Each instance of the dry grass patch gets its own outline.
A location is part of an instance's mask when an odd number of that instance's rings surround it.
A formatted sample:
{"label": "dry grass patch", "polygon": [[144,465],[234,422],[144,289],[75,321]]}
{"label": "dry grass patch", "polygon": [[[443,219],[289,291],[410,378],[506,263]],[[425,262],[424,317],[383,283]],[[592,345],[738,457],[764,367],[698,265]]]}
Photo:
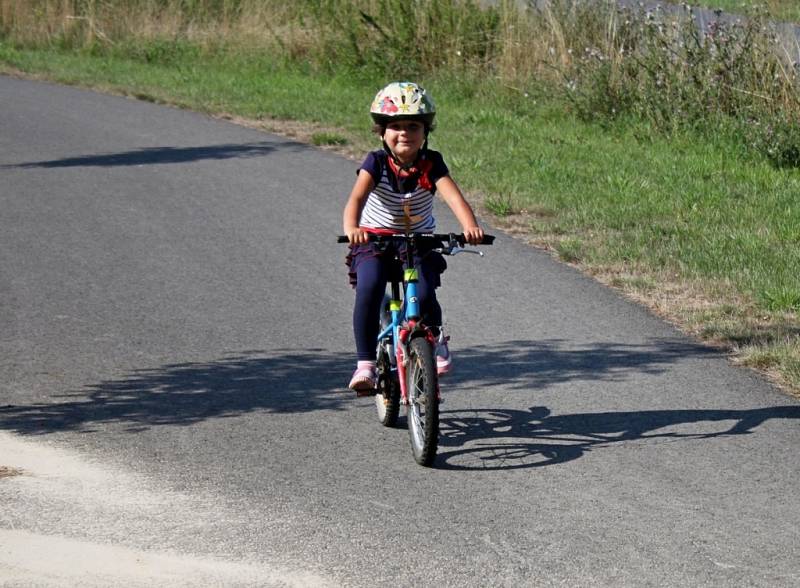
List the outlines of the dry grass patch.
{"label": "dry grass patch", "polygon": [[[588,250],[602,246],[603,236],[590,233],[574,235],[551,232],[541,233],[532,228],[541,215],[534,211],[521,210],[506,216],[492,218],[493,224],[530,245],[549,252],[556,258],[571,265],[647,308],[686,334],[710,346],[729,354],[735,364],[755,369],[785,391],[800,398],[800,330],[797,313],[766,311],[753,300],[738,292],[724,281],[714,281],[707,278],[691,279],[674,272],[655,272],[648,268],[621,264],[611,265],[594,262],[579,254],[583,249]],[[544,220],[550,224],[557,219],[547,212]],[[491,212],[481,205],[481,213],[491,216]]]}

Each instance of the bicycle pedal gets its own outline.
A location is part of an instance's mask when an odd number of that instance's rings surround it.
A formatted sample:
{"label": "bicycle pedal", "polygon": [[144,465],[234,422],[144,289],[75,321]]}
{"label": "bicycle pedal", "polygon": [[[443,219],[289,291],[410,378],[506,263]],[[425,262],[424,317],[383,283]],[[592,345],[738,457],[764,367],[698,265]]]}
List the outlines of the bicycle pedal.
{"label": "bicycle pedal", "polygon": [[373,389],[364,389],[356,390],[356,396],[359,397],[365,397],[374,396],[378,393],[376,388],[371,388]]}

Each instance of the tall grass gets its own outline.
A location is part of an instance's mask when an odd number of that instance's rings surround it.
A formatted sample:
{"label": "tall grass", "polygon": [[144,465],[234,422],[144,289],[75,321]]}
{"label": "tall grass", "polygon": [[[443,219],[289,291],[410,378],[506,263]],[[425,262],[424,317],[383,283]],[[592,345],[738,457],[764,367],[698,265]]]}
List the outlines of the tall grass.
{"label": "tall grass", "polygon": [[744,20],[718,20],[703,32],[699,30],[690,9],[678,16],[658,10],[641,15],[629,10],[618,10],[611,19],[605,35],[576,54],[574,67],[566,74],[569,98],[582,118],[605,121],[630,114],[664,131],[680,127],[713,133],[721,128],[737,132],[743,142],[759,151],[779,166],[800,167],[800,79],[797,62],[792,60],[789,41],[780,34],[778,29],[767,21],[763,12],[754,11]]}
{"label": "tall grass", "polygon": [[[766,10],[769,15],[776,20],[800,22],[800,4],[795,0],[701,0],[698,2],[692,3],[711,9],[719,9],[729,11],[747,12],[753,10]],[[682,0],[668,0],[666,1],[675,4],[683,4]]]}
{"label": "tall grass", "polygon": [[800,50],[767,21],[765,12],[752,11],[746,20],[717,22],[705,35],[697,29],[690,10],[681,15],[621,9],[613,0],[553,0],[523,4],[514,0],[501,0],[490,5],[474,0],[300,0],[290,3],[274,0],[0,0],[0,35],[20,46],[50,46],[129,55],[146,61],[165,62],[187,51],[260,51],[321,70],[349,70],[371,76],[389,78],[419,77],[445,71],[479,80],[491,79],[524,93],[563,92],[578,115],[587,120],[605,122],[631,115],[664,131],[685,127],[714,134],[721,127],[738,134],[742,143],[764,155],[779,166],[800,167]]}

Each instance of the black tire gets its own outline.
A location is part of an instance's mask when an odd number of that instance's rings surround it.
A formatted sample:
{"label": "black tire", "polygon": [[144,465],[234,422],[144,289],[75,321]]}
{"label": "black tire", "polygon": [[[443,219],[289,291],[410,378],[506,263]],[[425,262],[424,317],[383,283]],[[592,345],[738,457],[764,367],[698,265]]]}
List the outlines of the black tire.
{"label": "black tire", "polygon": [[397,372],[391,370],[391,364],[385,349],[379,349],[377,366],[378,368],[378,384],[377,393],[375,396],[375,403],[379,422],[386,427],[392,427],[396,426],[400,410],[400,402],[401,392],[399,382],[397,378]]}
{"label": "black tire", "polygon": [[408,348],[408,364],[406,369],[408,404],[408,427],[413,454],[417,463],[424,466],[431,466],[435,460],[438,444],[439,422],[439,406],[437,373],[433,347],[424,337],[417,337],[412,340]]}
{"label": "black tire", "polygon": [[385,427],[393,427],[397,425],[397,418],[400,414],[400,382],[397,378],[397,371],[392,371],[392,359],[388,355],[394,351],[394,347],[382,340],[378,345],[378,359],[377,363],[378,373],[378,390],[375,396],[375,407],[378,412],[378,420]]}

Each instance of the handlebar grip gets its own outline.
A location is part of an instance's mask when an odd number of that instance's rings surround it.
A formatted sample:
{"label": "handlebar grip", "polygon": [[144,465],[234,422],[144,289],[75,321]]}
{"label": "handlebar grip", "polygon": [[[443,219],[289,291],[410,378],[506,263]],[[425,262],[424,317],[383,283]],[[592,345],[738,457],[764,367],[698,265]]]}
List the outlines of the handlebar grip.
{"label": "handlebar grip", "polygon": [[349,241],[348,237],[345,235],[340,235],[338,236],[337,237],[337,243],[348,243]]}
{"label": "handlebar grip", "polygon": [[[484,234],[483,238],[479,245],[490,245],[494,243],[495,237],[494,235]],[[463,234],[458,234],[454,236],[459,243],[461,246],[469,244]],[[442,234],[443,240],[446,240],[448,236]]]}

